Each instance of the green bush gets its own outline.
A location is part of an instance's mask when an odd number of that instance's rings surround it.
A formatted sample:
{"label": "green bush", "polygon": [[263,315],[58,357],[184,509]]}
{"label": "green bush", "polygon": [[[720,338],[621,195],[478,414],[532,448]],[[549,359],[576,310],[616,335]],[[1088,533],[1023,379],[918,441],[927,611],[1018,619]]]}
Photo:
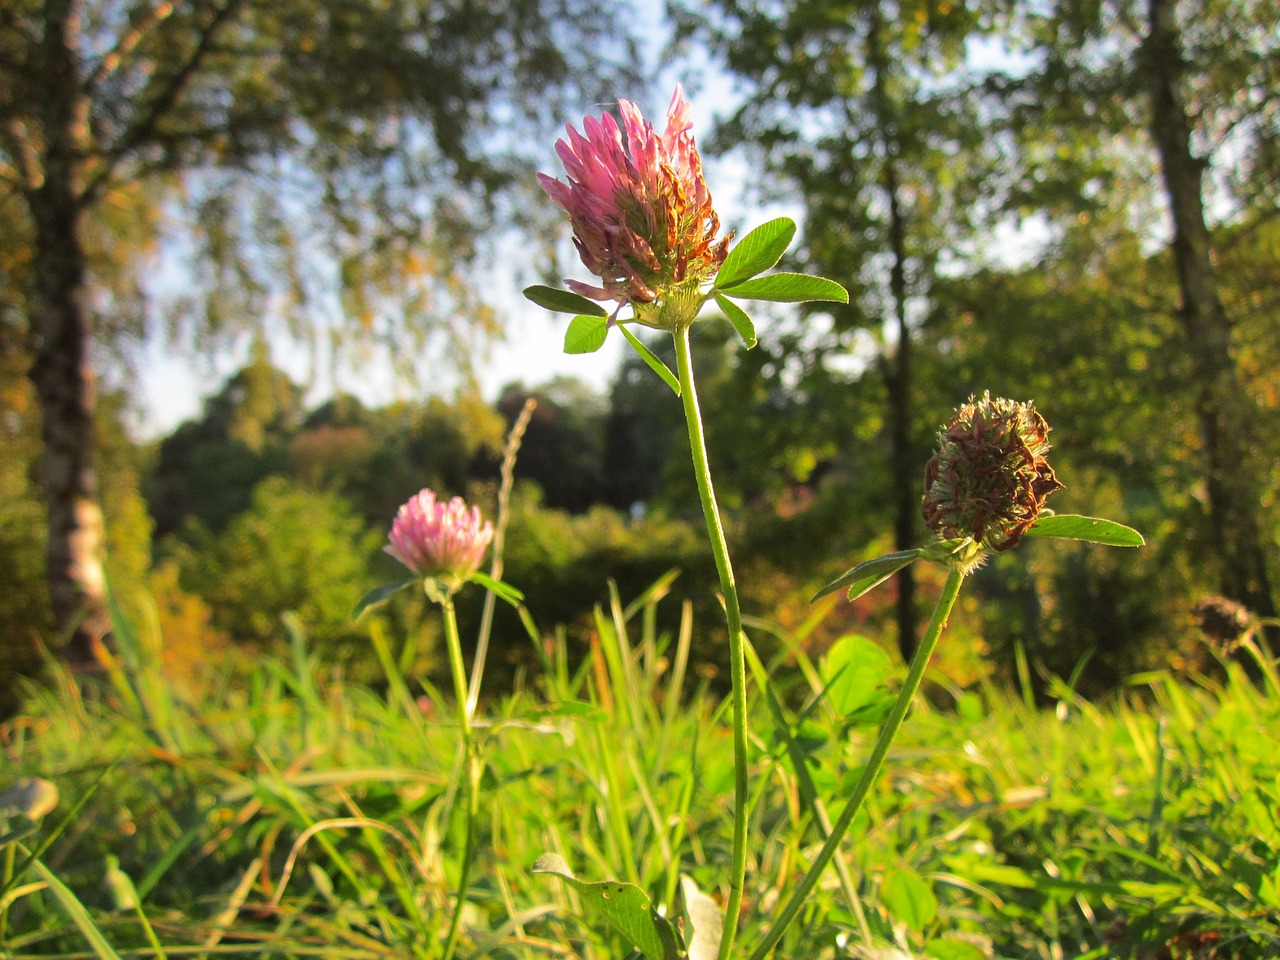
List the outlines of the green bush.
{"label": "green bush", "polygon": [[213,625],[242,643],[255,644],[265,649],[283,649],[285,635],[280,617],[287,612],[295,613],[310,642],[332,650],[345,644],[364,642],[349,617],[357,601],[371,583],[369,564],[379,544],[379,536],[368,530],[351,505],[339,495],[302,488],[281,477],[268,477],[254,489],[250,508],[232,519],[217,535],[196,527],[190,534],[191,545],[181,544],[174,549],[183,588],[201,596],[213,609]]}

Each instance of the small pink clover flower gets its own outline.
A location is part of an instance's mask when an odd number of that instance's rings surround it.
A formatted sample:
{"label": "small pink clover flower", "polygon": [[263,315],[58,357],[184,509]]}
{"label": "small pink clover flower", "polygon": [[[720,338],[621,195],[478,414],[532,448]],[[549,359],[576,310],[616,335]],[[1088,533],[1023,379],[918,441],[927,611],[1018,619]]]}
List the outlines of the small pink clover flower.
{"label": "small pink clover flower", "polygon": [[424,489],[400,507],[394,520],[385,551],[397,559],[415,574],[458,585],[476,572],[493,537],[492,523],[483,520],[477,507],[468,508],[462,498],[454,497],[446,503],[437,502],[435,492]]}

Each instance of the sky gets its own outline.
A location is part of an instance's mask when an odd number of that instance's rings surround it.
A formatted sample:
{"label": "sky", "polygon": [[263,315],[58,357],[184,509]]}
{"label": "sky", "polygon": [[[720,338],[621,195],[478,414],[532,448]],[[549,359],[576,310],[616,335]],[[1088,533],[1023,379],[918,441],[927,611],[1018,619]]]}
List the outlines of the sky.
{"label": "sky", "polygon": [[[531,386],[559,375],[575,376],[602,393],[606,390],[627,347],[621,336],[611,336],[598,354],[569,356],[563,353],[563,336],[569,317],[552,314],[525,301],[519,292],[522,283],[513,275],[505,282],[499,273],[492,301],[504,322],[506,339],[490,345],[477,370],[483,395],[492,401],[505,384],[519,380]],[[199,417],[203,398],[212,394],[248,360],[251,339],[246,335],[241,341],[212,355],[193,356],[155,338],[144,347],[136,365],[137,381],[130,386],[139,403],[133,430],[143,439],[167,434],[184,421]],[[647,91],[620,91],[620,95],[637,100],[643,112],[660,127],[674,85],[681,81],[697,91],[690,95],[696,137],[704,140],[734,101],[731,81],[698,63],[689,68],[671,67],[658,71],[659,81]],[[313,384],[306,402],[314,406],[335,390],[324,359],[294,344],[272,342],[272,361],[300,383]],[[706,158],[706,170],[723,221],[739,224],[749,214],[743,201],[744,177],[740,164],[730,159]],[[355,393],[364,403],[375,407],[421,394],[374,369],[341,378],[336,388]],[[649,52],[655,66],[667,36],[662,17],[662,0],[637,0],[642,34],[653,38]],[[564,174],[549,140],[538,169],[558,177]],[[591,279],[574,255],[565,255],[560,265],[568,277]],[[565,118],[581,128],[581,117]],[[768,218],[751,216],[752,223]]]}

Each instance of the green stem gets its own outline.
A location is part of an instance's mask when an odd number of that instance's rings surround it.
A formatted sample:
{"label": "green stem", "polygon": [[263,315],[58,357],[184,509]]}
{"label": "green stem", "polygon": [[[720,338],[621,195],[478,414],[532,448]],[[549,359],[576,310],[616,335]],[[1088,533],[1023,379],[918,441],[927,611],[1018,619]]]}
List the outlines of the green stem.
{"label": "green stem", "polygon": [[[3,869],[0,873],[0,895],[7,892],[14,877],[14,868],[16,856],[16,842],[10,842],[4,845]],[[0,943],[5,942],[5,934],[8,923],[9,905],[7,901],[0,900]]]}
{"label": "green stem", "polygon": [[920,686],[931,655],[946,624],[964,579],[964,574],[952,569],[937,602],[926,633],[911,662],[906,679],[853,792],[819,853],[764,940],[750,956],[749,960],[763,960],[774,948],[799,913],[823,871],[834,855],[882,769],[890,747],[903,723],[911,703]]}
{"label": "green stem", "polygon": [[724,599],[728,633],[732,691],[734,770],[734,819],[730,887],[718,960],[728,960],[735,938],[744,890],[747,830],[749,812],[746,697],[745,642],[738,595],[724,532],[715,498],[692,368],[688,324],[681,324],[674,333],[678,374],[691,451],[703,512]]}
{"label": "green stem", "polygon": [[467,681],[454,607],[450,595],[442,589],[435,598],[440,603],[452,675],[466,771],[463,786],[466,804],[465,830],[456,906],[449,927],[442,960],[452,960],[456,950],[472,864],[475,844],[475,828],[479,813],[479,785],[481,766],[473,745]]}

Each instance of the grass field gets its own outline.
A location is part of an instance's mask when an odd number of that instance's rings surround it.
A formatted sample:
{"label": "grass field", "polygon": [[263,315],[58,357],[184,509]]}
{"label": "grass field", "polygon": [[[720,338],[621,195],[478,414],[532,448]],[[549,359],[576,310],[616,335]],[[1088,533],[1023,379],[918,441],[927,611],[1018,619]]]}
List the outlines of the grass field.
{"label": "grass field", "polygon": [[[90,696],[66,681],[30,692],[24,712],[0,727],[1,789],[29,776],[57,786],[59,804],[35,823],[9,808],[0,825],[0,957],[438,957],[454,910],[463,827],[457,796],[461,765],[454,711],[439,692],[401,676],[387,638],[370,635],[389,680],[377,690],[326,675],[296,635],[292,662],[267,662],[249,676],[182,693],[167,682],[154,657],[157,640],[124,631],[120,661]],[[1055,710],[996,687],[961,692],[928,681],[865,812],[775,957],[791,958],[1280,958],[1280,692],[1273,661],[1251,645],[1211,678],[1145,674],[1105,704],[1086,703],[1058,682]],[[476,730],[485,764],[475,867],[467,890],[458,957],[626,959],[633,949],[564,883],[530,871],[539,855],[556,852],[586,881],[613,879],[633,883],[674,916],[685,876],[718,900],[729,854],[733,766],[723,701],[684,669],[692,635],[656,636],[653,613],[667,589],[663,582],[637,601],[599,611],[593,656],[570,664],[562,637],[541,647],[542,667],[513,695],[481,705]],[[752,844],[738,955],[747,957],[835,819],[873,738],[895,671],[863,641],[848,640],[838,655],[873,666],[856,681],[833,683],[832,663],[811,663],[800,652],[777,664],[757,664],[752,698]]]}

